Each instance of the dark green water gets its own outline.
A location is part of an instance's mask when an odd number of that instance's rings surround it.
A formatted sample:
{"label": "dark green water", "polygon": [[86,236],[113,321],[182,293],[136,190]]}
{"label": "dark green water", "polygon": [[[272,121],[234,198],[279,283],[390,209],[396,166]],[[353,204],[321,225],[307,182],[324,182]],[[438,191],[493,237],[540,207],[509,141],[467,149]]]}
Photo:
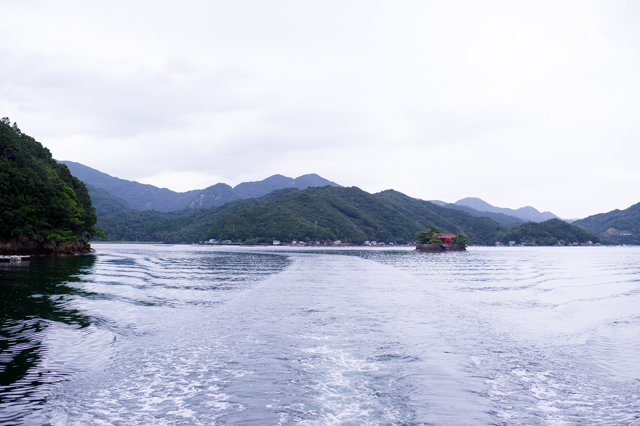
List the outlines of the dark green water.
{"label": "dark green water", "polygon": [[46,369],[38,368],[46,358],[48,350],[44,337],[48,328],[54,325],[62,325],[74,330],[87,329],[92,323],[92,319],[85,313],[73,308],[69,303],[74,296],[88,297],[92,296],[72,285],[79,282],[81,276],[88,273],[94,264],[95,255],[82,256],[58,258],[35,258],[16,266],[0,264],[0,346],[1,359],[0,368],[0,407],[2,407],[2,421],[9,422],[14,421],[24,415],[26,410],[35,410],[46,402],[46,398],[52,386],[74,372],[74,368],[61,365]]}

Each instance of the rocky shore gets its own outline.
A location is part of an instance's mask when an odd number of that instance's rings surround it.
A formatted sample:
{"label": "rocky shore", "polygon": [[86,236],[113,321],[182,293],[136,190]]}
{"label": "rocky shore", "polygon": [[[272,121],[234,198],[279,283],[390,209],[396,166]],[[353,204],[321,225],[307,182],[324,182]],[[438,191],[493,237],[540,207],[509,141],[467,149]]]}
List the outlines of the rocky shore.
{"label": "rocky shore", "polygon": [[23,235],[18,237],[10,239],[4,238],[0,239],[0,255],[19,255],[42,256],[66,256],[90,253],[91,251],[90,247],[82,240],[75,240],[64,243],[59,243],[54,240],[48,241],[42,238],[34,236],[28,237]]}
{"label": "rocky shore", "polygon": [[456,251],[465,251],[466,249],[465,244],[417,244],[415,249],[419,251],[430,252],[435,252]]}

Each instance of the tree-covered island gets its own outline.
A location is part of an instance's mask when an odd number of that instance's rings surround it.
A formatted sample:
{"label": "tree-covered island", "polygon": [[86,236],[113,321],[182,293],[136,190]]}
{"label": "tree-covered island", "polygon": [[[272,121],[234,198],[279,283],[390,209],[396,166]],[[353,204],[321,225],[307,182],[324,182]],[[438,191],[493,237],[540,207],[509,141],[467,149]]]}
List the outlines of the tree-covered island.
{"label": "tree-covered island", "polygon": [[12,126],[7,117],[0,119],[0,255],[64,255],[86,253],[90,251],[89,241],[100,231],[95,228],[97,217],[85,184],[71,175],[67,167],[56,162],[49,151],[33,138],[21,132],[15,122]]}
{"label": "tree-covered island", "polygon": [[439,227],[432,225],[428,225],[426,230],[418,232],[416,235],[416,249],[420,251],[432,252],[451,251],[462,251],[466,250],[466,246],[470,243],[469,237],[463,233],[458,233],[457,235],[441,232]]}

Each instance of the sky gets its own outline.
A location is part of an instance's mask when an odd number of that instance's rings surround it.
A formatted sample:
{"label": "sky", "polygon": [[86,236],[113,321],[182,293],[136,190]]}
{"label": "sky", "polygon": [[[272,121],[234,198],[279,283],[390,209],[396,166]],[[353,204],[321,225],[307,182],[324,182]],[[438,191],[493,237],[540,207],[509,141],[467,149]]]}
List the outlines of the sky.
{"label": "sky", "polygon": [[114,176],[180,191],[203,188],[221,182],[233,185],[278,174],[293,177],[313,172],[344,186],[357,186],[371,193],[391,188],[417,198],[450,201],[476,196],[496,206],[516,208],[528,205],[570,219],[628,207],[640,201],[640,1],[375,1],[328,0],[316,1],[191,1],[0,0],[0,113],[51,150],[55,159],[76,161]]}

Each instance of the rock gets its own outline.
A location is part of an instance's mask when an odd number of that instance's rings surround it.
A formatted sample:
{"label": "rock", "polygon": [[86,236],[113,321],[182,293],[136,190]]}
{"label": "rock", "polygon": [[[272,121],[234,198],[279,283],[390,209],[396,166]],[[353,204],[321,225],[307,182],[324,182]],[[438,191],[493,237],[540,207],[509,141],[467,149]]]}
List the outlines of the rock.
{"label": "rock", "polygon": [[430,252],[435,252],[456,251],[465,251],[466,249],[465,244],[417,244],[415,249],[419,251]]}
{"label": "rock", "polygon": [[75,240],[64,243],[59,243],[55,240],[47,241],[40,237],[20,235],[14,238],[4,238],[0,239],[0,255],[20,255],[43,256],[75,255],[88,253],[92,252],[90,248],[83,240]]}

